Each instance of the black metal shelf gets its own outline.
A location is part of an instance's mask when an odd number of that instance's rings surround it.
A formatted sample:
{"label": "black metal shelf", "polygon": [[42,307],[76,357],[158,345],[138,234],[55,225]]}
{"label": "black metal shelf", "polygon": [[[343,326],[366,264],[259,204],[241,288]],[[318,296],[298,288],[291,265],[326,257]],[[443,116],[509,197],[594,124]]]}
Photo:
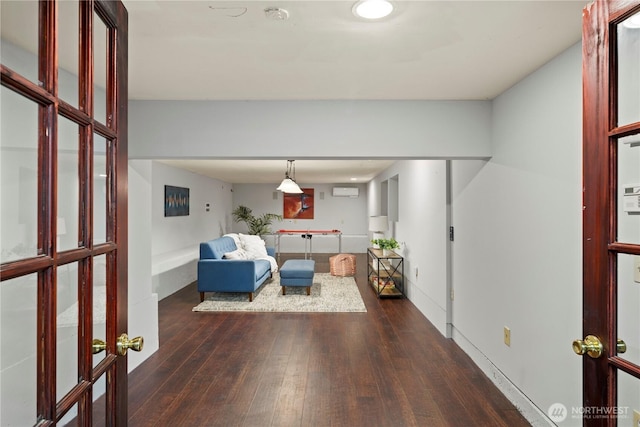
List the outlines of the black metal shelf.
{"label": "black metal shelf", "polygon": [[393,251],[388,252],[381,249],[372,248],[368,248],[368,281],[379,298],[400,298],[404,296],[404,258]]}

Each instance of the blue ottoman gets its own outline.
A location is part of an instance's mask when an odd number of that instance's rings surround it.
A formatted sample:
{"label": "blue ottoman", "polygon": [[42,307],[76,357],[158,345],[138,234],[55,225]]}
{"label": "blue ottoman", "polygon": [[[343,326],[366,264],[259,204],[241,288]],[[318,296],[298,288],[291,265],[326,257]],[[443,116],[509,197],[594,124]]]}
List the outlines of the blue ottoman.
{"label": "blue ottoman", "polygon": [[280,284],[282,287],[282,294],[286,296],[286,286],[306,287],[307,295],[310,295],[310,289],[313,283],[315,263],[315,260],[308,260],[294,259],[285,261],[285,262],[280,269]]}

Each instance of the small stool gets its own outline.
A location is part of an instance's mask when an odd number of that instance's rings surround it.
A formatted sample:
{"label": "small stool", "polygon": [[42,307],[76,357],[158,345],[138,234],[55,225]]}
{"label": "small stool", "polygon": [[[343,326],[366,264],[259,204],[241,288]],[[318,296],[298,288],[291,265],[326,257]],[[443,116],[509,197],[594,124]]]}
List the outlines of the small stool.
{"label": "small stool", "polygon": [[282,294],[286,296],[286,286],[306,287],[307,295],[310,295],[310,290],[313,283],[315,263],[315,260],[307,260],[293,259],[285,261],[285,262],[280,269],[280,284],[282,287]]}
{"label": "small stool", "polygon": [[334,276],[354,276],[356,271],[356,256],[352,254],[337,254],[329,258],[330,268],[330,274]]}

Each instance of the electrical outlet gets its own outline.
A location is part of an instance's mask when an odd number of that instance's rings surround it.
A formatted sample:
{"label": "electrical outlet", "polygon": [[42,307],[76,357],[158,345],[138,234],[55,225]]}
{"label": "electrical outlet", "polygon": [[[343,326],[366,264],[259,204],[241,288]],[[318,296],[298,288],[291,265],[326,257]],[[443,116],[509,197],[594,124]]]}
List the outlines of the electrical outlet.
{"label": "electrical outlet", "polygon": [[633,413],[633,427],[640,427],[640,411],[636,410],[634,410]]}
{"label": "electrical outlet", "polygon": [[505,326],[504,329],[504,341],[505,345],[510,346],[511,337],[511,333],[510,328],[509,328]]}

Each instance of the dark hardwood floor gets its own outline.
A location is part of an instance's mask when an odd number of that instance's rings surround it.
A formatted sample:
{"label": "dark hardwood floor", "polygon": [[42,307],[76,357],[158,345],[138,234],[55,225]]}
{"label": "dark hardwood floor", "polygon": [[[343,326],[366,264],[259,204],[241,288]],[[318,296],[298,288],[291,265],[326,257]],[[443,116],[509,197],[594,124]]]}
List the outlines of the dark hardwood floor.
{"label": "dark hardwood floor", "polygon": [[[514,427],[530,425],[515,408],[452,340],[445,339],[407,299],[378,300],[366,281],[366,254],[358,254],[356,279],[368,313],[195,313],[190,310],[200,301],[194,283],[159,302],[160,349],[129,375],[129,425],[134,426],[496,426]],[[329,272],[328,254],[314,254],[317,272]],[[282,255],[280,263],[289,257]]]}

